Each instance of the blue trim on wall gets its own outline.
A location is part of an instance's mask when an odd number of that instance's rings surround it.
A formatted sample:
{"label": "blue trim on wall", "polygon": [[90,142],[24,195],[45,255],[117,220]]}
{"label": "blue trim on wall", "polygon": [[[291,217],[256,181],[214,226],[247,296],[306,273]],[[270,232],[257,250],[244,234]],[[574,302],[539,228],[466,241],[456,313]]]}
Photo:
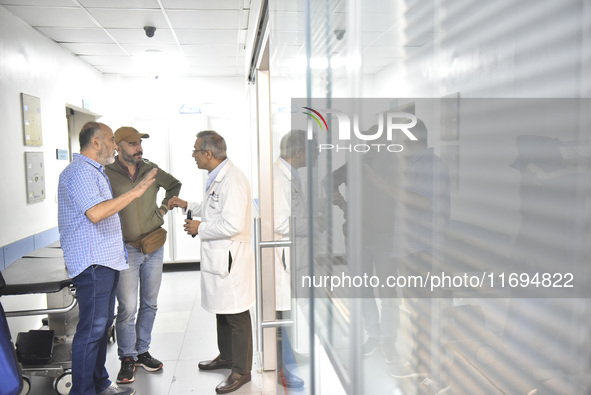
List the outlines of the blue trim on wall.
{"label": "blue trim on wall", "polygon": [[53,243],[59,239],[59,231],[57,227],[55,227],[40,233],[34,235],[34,239],[35,249],[43,248]]}
{"label": "blue trim on wall", "polygon": [[35,248],[33,235],[4,246],[4,253],[5,267],[7,267],[15,261],[19,259],[24,255],[34,250]]}
{"label": "blue trim on wall", "polygon": [[0,270],[3,270],[15,261],[19,259],[26,254],[36,249],[41,248],[53,243],[59,239],[59,232],[57,226],[48,230],[33,235],[1,247],[1,251]]}

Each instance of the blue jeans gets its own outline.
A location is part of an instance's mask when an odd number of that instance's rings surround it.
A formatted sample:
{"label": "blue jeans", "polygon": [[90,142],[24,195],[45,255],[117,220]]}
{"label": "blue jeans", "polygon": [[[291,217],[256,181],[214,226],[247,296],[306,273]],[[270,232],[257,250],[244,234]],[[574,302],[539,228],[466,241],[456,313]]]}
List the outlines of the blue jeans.
{"label": "blue jeans", "polygon": [[119,272],[110,268],[94,264],[72,279],[76,289],[79,308],[79,320],[72,345],[72,379],[73,383],[70,395],[93,395],[106,389],[111,383],[105,366],[108,337],[108,331],[113,322],[116,290],[119,276]]}
{"label": "blue jeans", "polygon": [[[118,305],[116,325],[116,331],[119,357],[135,357],[149,350],[151,339],[151,334],[157,311],[157,299],[161,283],[163,263],[163,246],[150,254],[144,254],[138,249],[128,244],[127,248],[130,268],[120,272],[119,286],[117,292]],[[138,308],[138,289],[139,291],[139,311]]]}
{"label": "blue jeans", "polygon": [[[399,305],[399,301],[396,288],[384,287],[378,287],[377,291],[381,304],[381,318],[376,299],[374,296],[374,289],[366,286],[363,290],[362,310],[363,309],[364,326],[369,337],[386,341],[396,341],[398,333],[400,317]],[[386,233],[375,235],[369,237],[363,250],[364,266],[365,273],[371,276],[375,273],[380,278],[380,282],[384,283],[388,276],[398,275],[398,263],[396,259],[390,257],[392,235],[385,232]]]}

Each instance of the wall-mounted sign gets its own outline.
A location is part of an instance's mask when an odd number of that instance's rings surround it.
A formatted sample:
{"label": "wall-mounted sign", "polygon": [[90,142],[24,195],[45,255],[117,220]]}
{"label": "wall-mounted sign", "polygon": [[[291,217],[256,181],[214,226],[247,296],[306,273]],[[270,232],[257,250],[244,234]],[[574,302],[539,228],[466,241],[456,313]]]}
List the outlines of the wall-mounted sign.
{"label": "wall-mounted sign", "polygon": [[43,142],[42,138],[41,117],[40,99],[36,97],[21,93],[21,105],[23,121],[24,144],[28,146],[41,146]]}
{"label": "wall-mounted sign", "polygon": [[27,187],[27,202],[30,203],[43,200],[45,199],[45,188],[43,152],[25,152],[26,177]]}
{"label": "wall-mounted sign", "polygon": [[57,160],[67,160],[68,158],[68,150],[66,149],[56,149],[56,156]]}

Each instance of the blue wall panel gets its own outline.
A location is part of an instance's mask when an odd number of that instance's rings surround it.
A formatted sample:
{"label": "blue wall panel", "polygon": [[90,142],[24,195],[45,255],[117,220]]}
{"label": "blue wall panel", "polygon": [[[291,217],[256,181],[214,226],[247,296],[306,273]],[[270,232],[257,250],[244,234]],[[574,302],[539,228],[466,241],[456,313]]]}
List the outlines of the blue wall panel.
{"label": "blue wall panel", "polygon": [[34,239],[35,249],[43,248],[53,243],[59,239],[59,232],[57,226],[48,230],[34,235]]}
{"label": "blue wall panel", "polygon": [[36,249],[45,247],[59,240],[59,232],[57,227],[55,227],[45,231],[25,238],[2,247],[0,253],[0,270],[3,270],[15,261],[19,259],[24,255],[27,254]]}
{"label": "blue wall panel", "polygon": [[5,267],[7,267],[15,261],[21,258],[25,254],[29,253],[35,249],[34,240],[34,236],[30,236],[10,244],[4,246],[4,255]]}

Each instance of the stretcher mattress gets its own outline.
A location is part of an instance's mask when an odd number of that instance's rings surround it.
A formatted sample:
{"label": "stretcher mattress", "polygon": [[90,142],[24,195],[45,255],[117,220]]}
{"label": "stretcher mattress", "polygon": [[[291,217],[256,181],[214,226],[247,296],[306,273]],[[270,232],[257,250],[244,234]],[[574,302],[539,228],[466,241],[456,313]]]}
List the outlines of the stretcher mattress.
{"label": "stretcher mattress", "polygon": [[[53,293],[71,285],[72,281],[69,277],[61,251],[61,249],[54,249],[48,248],[34,251],[34,256],[28,255],[14,262],[1,272],[7,285],[0,291],[0,295],[18,295],[36,293]],[[58,255],[56,256],[42,256],[44,255]]]}

